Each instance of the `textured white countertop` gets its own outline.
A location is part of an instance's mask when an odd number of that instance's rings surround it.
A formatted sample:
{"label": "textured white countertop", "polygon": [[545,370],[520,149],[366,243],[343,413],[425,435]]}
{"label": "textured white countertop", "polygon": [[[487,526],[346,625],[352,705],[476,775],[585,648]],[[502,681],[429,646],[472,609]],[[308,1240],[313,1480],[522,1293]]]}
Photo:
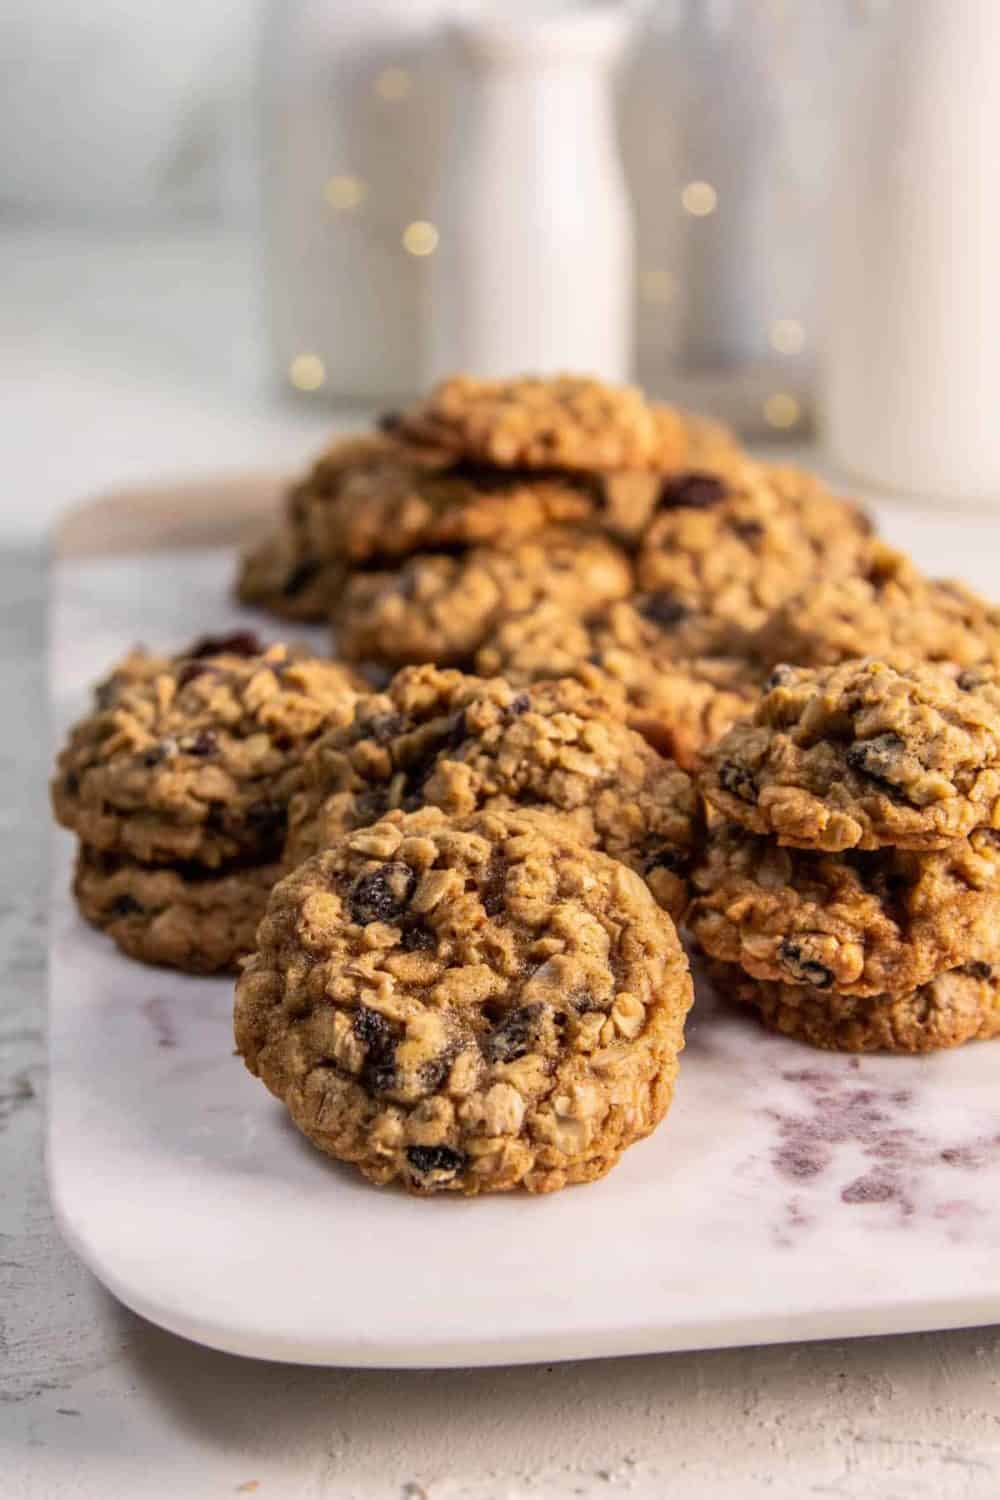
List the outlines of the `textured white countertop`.
{"label": "textured white countertop", "polygon": [[865,1500],[993,1500],[1000,1491],[1000,1333],[994,1330],[491,1371],[422,1373],[329,1372],[247,1362],[191,1346],[141,1322],[116,1304],[64,1249],[52,1224],[42,1174],[45,832],[46,828],[43,671],[45,574],[42,538],[50,517],[68,502],[127,479],[296,461],[330,424],[327,414],[278,403],[266,374],[260,339],[247,331],[256,314],[253,256],[244,243],[210,231],[112,240],[6,231],[0,237],[0,419],[7,474],[0,510],[0,667],[6,711],[0,755],[0,947],[4,1000],[0,1029],[0,1470],[3,1500],[199,1500],[250,1493],[262,1499],[480,1500],[629,1494],[643,1500],[802,1500],[810,1495]]}

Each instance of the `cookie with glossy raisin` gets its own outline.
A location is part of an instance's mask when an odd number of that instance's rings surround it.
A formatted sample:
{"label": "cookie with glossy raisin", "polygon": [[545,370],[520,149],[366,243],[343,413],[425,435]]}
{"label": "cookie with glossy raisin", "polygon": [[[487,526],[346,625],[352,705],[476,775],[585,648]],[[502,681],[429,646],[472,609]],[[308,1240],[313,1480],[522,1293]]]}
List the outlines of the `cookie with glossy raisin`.
{"label": "cookie with glossy raisin", "polygon": [[390,810],[434,805],[460,817],[488,807],[527,807],[560,815],[581,842],[625,861],[646,878],[661,904],[678,914],[687,898],[686,873],[702,837],[701,805],[690,776],[609,711],[608,703],[570,680],[534,684],[520,691],[502,679],[485,680],[427,666],[402,670],[383,693],[358,699],[352,720],[323,736],[303,759],[301,791],[291,801],[286,860],[294,863],[345,832],[366,824]]}
{"label": "cookie with glossy raisin", "polygon": [[279,856],[285,836],[288,802],[305,749],[331,725],[349,719],[361,684],[348,667],[281,645],[264,647],[252,634],[243,632],[201,641],[174,658],[154,657],[149,670],[138,671],[135,654],[97,690],[92,710],[76,724],[58,758],[51,790],[56,817],[91,849],[123,855],[147,864],[193,861],[212,868],[240,858],[264,863]]}
{"label": "cookie with glossy raisin", "polygon": [[429,808],[353,832],[305,863],[274,889],[254,953],[237,983],[235,1041],[245,1063],[287,1107],[296,1125],[321,1151],[356,1166],[374,1184],[398,1183],[413,1193],[546,1192],[602,1177],[630,1145],[653,1131],[669,1107],[692,989],[688,966],[673,926],[634,871],[576,842],[557,821],[532,813],[484,812],[461,820]]}
{"label": "cookie with glossy raisin", "polygon": [[829,854],[786,848],[721,821],[710,827],[705,852],[691,871],[692,900],[684,920],[704,953],[740,967],[753,977],[786,985],[805,985],[825,993],[866,997],[915,989],[944,970],[970,958],[1000,959],[1000,835],[982,829],[935,852],[886,849]]}
{"label": "cookie with glossy raisin", "polygon": [[767,1028],[821,1049],[857,1053],[877,1052],[921,1054],[1000,1036],[1000,966],[975,959],[943,973],[918,988],[902,994],[859,997],[832,995],[825,991],[754,980],[724,965],[712,965],[712,977],[719,992],[753,1008]]}
{"label": "cookie with glossy raisin", "polygon": [[755,832],[774,835],[783,844],[833,851],[889,845],[913,849],[937,849],[981,826],[1000,827],[1000,694],[995,683],[979,674],[954,680],[935,668],[913,666],[901,672],[882,662],[866,659],[823,669],[780,667],[774,671],[752,717],[736,724],[708,754],[702,785],[707,797],[721,812]]}

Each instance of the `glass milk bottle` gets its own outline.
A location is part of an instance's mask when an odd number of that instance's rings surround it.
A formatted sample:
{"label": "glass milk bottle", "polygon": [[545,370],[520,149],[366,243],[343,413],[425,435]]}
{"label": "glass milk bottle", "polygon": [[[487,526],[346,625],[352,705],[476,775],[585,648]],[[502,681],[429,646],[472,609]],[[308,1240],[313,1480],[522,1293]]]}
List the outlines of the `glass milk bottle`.
{"label": "glass milk bottle", "polygon": [[595,2],[589,5],[517,6],[469,14],[449,29],[451,115],[433,217],[437,238],[431,268],[426,342],[430,380],[459,369],[496,377],[525,372],[580,371],[620,381],[631,376],[632,236],[631,217],[617,144],[614,110],[614,74],[631,26],[628,6]]}
{"label": "glass milk bottle", "polygon": [[1000,431],[996,413],[1000,382],[1000,168],[1000,4],[995,0],[899,0],[888,12],[882,44],[850,121],[832,220],[826,428],[831,455],[853,474],[890,488],[1000,505]]}

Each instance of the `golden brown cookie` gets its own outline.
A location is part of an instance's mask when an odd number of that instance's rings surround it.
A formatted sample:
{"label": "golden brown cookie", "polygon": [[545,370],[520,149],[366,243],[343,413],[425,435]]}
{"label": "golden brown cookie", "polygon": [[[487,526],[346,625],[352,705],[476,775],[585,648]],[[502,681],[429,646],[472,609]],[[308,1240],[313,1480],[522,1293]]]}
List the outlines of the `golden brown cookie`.
{"label": "golden brown cookie", "polygon": [[[754,662],[735,655],[687,654],[681,647],[694,643],[683,634],[690,620],[677,622],[672,612],[660,613],[655,596],[637,596],[601,607],[582,618],[554,604],[504,619],[477,654],[475,667],[482,676],[503,675],[516,685],[568,676],[620,706],[621,715],[658,747],[688,767],[738,719],[751,711],[759,694],[761,673]],[[737,645],[731,628],[715,630],[717,645]]]}
{"label": "golden brown cookie", "polygon": [[401,671],[383,694],[359,698],[352,721],[328,732],[306,756],[302,770],[303,790],[291,802],[286,860],[292,865],[345,832],[369,823],[391,809],[413,810],[431,804],[455,816],[467,816],[484,808],[527,807],[560,814],[571,823],[576,838],[630,864],[646,878],[661,904],[678,914],[687,900],[686,872],[702,835],[701,808],[690,777],[609,712],[607,704],[571,681],[535,684],[519,692],[501,678],[488,681],[426,666]]}
{"label": "golden brown cookie", "polygon": [[785,663],[817,667],[835,665],[852,658],[875,656],[899,667],[926,662],[965,668],[979,664],[1000,664],[1000,610],[957,582],[925,579],[908,558],[874,539],[866,550],[857,575],[818,581],[787,601],[761,627],[753,645],[765,667]]}
{"label": "golden brown cookie", "polygon": [[690,974],[673,925],[633,871],[575,842],[556,822],[528,814],[486,811],[463,822],[428,808],[351,834],[309,861],[276,887],[260,930],[257,949],[237,984],[234,1034],[245,1063],[287,1107],[298,1128],[324,1152],[355,1165],[375,1184],[395,1182],[416,1193],[455,1191],[469,1195],[515,1188],[541,1193],[603,1176],[627,1147],[653,1130],[669,1106],[691,993]]}
{"label": "golden brown cookie", "polygon": [[783,844],[832,851],[888,845],[913,849],[937,849],[981,826],[1000,827],[1000,692],[977,675],[956,681],[930,667],[912,667],[903,672],[867,658],[827,669],[777,668],[752,717],[735,725],[709,753],[702,782],[706,796],[721,811],[753,831],[772,834]]}
{"label": "golden brown cookie", "polygon": [[264,913],[270,891],[282,873],[280,865],[236,864],[209,871],[193,865],[153,866],[82,848],[75,867],[73,891],[84,918],[108,935],[125,954],[146,964],[162,965],[198,975],[237,970],[239,961],[253,950],[257,925]]}
{"label": "golden brown cookie", "polygon": [[135,654],[97,690],[93,710],[74,727],[57,763],[51,794],[57,819],[92,849],[117,853],[148,864],[193,861],[213,868],[240,857],[263,863],[279,855],[285,835],[288,801],[305,748],[328,727],[350,717],[360,684],[348,668],[281,645],[266,648],[247,632],[205,639],[175,658],[155,658],[152,671],[137,674]]}
{"label": "golden brown cookie", "polygon": [[451,554],[416,554],[393,572],[361,573],[353,575],[333,616],[338,653],[350,660],[372,662],[391,667],[421,662],[449,665],[470,665],[477,649],[504,616],[554,601],[577,613],[630,593],[633,580],[628,560],[618,546],[598,534],[566,528],[554,528],[502,551],[483,547]]}
{"label": "golden brown cookie", "polygon": [[641,539],[636,560],[638,587],[691,614],[713,616],[748,632],[760,627],[774,609],[813,580],[852,572],[870,534],[870,524],[855,505],[831,495],[816,478],[798,470],[757,463],[744,455],[720,455],[712,468],[683,471],[664,482],[654,517]]}
{"label": "golden brown cookie", "polygon": [[988,962],[972,961],[941,974],[918,989],[896,996],[846,997],[801,987],[756,981],[723,965],[712,966],[712,977],[720,993],[753,1007],[768,1028],[821,1049],[860,1053],[879,1051],[908,1054],[924,1053],[1000,1036],[1000,968]]}
{"label": "golden brown cookie", "polygon": [[647,469],[669,471],[683,461],[687,443],[684,419],[676,409],[650,404],[638,388],[606,385],[591,378],[565,375],[549,378],[527,376],[505,380],[485,380],[459,375],[441,383],[424,399],[400,415],[395,430],[417,443],[428,443],[492,465],[570,470]]}
{"label": "golden brown cookie", "polygon": [[915,989],[943,970],[972,957],[1000,959],[1000,836],[985,829],[940,851],[924,852],[889,849],[833,855],[783,848],[732,825],[718,823],[710,828],[706,851],[690,875],[694,896],[684,920],[701,948],[711,957],[738,965],[756,979],[806,985],[825,992],[865,996]]}

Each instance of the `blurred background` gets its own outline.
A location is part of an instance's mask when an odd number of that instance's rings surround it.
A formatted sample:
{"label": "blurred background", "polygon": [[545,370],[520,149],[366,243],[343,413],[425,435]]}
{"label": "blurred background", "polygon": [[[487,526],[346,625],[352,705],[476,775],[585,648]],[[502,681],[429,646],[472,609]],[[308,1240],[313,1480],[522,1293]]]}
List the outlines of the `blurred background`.
{"label": "blurred background", "polygon": [[[893,55],[893,72],[952,149],[994,117],[959,120],[957,139],[937,107],[967,109],[976,87],[943,89],[1000,18],[994,0],[653,0],[643,3],[456,0],[174,0],[166,6],[147,0],[8,0],[0,9],[0,399],[18,481],[0,506],[4,526],[34,530],[65,501],[119,480],[246,465],[287,466],[352,412],[398,401],[455,367],[487,374],[570,368],[641,381],[656,393],[721,415],[750,436],[803,440],[815,430],[821,357],[856,288],[838,286],[830,262],[832,198],[842,178],[839,220],[870,226],[875,243],[902,243],[885,190],[842,173],[865,84],[885,98],[886,31],[904,24],[913,46]],[[902,107],[860,149],[895,180],[915,168],[913,123]],[[864,212],[863,194],[881,193],[883,223]],[[905,243],[920,240],[909,204]],[[948,64],[932,79],[928,57]]]}

